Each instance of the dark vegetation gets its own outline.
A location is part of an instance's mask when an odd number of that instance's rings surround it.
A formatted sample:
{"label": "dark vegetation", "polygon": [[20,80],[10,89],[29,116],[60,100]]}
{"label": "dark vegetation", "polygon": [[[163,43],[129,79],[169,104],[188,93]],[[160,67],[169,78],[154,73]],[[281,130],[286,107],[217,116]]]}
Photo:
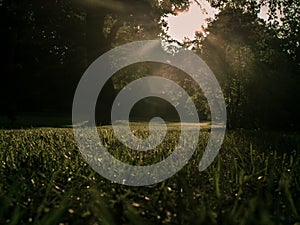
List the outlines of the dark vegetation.
{"label": "dark vegetation", "polygon": [[[12,123],[16,122],[16,116],[25,112],[46,113],[64,113],[70,116],[73,98],[76,87],[84,71],[101,54],[116,46],[136,40],[156,39],[160,34],[167,42],[172,43],[172,39],[161,30],[168,25],[161,18],[167,14],[185,10],[190,3],[185,0],[166,0],[159,4],[155,1],[145,0],[134,0],[118,1],[114,0],[92,1],[77,0],[73,1],[10,1],[2,0],[0,4],[1,30],[1,102],[1,114],[8,116]],[[201,56],[210,66],[222,87],[227,105],[229,128],[252,128],[297,130],[299,126],[298,114],[299,108],[299,92],[297,86],[299,82],[299,1],[264,1],[260,4],[251,0],[233,1],[211,1],[212,5],[220,9],[220,13],[204,33],[198,33],[196,40],[186,40],[178,45],[193,46],[193,50]],[[196,85],[179,71],[164,65],[156,66],[141,63],[120,71],[118,76],[109,80],[99,97],[97,120],[100,124],[110,123],[109,110],[115,95],[128,81],[144,76],[155,74],[175,80],[189,91],[203,119],[209,119],[209,110],[204,96]],[[258,18],[257,13],[262,5],[269,5],[269,23]],[[277,10],[281,10],[281,24],[275,20]]]}

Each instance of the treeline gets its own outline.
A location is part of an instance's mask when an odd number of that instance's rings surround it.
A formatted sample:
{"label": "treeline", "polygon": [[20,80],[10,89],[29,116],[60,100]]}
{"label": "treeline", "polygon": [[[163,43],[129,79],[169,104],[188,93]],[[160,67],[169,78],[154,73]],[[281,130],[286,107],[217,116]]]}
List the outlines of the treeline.
{"label": "treeline", "polygon": [[[167,13],[171,9],[159,7],[154,1],[132,0],[121,1],[109,0],[94,1],[76,0],[53,1],[43,0],[20,1],[14,0],[2,0],[0,4],[1,44],[1,75],[1,114],[7,115],[13,119],[16,114],[23,112],[63,112],[71,115],[72,102],[76,87],[83,73],[96,58],[116,45],[140,39],[151,39],[156,38],[160,28],[158,22],[162,14]],[[110,103],[113,98],[114,88],[111,79],[102,94],[103,98]]]}
{"label": "treeline", "polygon": [[[300,125],[298,117],[300,106],[300,94],[298,85],[300,84],[300,60],[298,40],[299,40],[299,31],[291,31],[291,35],[284,36],[280,26],[277,30],[271,28],[261,19],[257,18],[255,12],[248,11],[246,12],[239,8],[233,8],[227,7],[218,15],[218,19],[212,23],[208,29],[209,34],[202,43],[201,55],[206,61],[214,72],[222,87],[227,106],[228,120],[228,127],[233,128],[241,127],[248,128],[299,129]],[[294,32],[298,32],[297,37],[293,41]],[[296,18],[293,18],[289,23],[295,22]],[[287,21],[281,26],[287,26]],[[292,50],[292,41],[295,45]]]}
{"label": "treeline", "polygon": [[[173,42],[161,29],[167,25],[161,18],[167,14],[185,10],[190,2],[185,0],[165,0],[161,2],[152,0],[128,0],[124,1],[110,0],[72,0],[57,1],[35,0],[29,1],[1,0],[0,5],[1,41],[1,114],[7,115],[12,119],[18,114],[24,112],[71,113],[73,96],[78,82],[86,68],[100,55],[113,47],[136,40],[156,39],[161,36],[168,41]],[[269,24],[256,16],[261,6],[256,1],[248,0],[239,1],[233,0],[227,1],[211,1],[212,6],[219,8],[220,12],[215,21],[211,22],[205,34],[198,32],[196,40],[179,43],[184,46],[193,46],[193,50],[205,60],[215,74],[222,87],[227,106],[228,118],[228,127],[232,128],[299,129],[298,113],[300,96],[297,86],[300,80],[300,58],[299,54],[300,32],[299,0],[267,1],[263,2],[270,7],[270,19]],[[157,74],[174,80],[187,89],[199,110],[199,114],[202,119],[209,119],[209,110],[205,98],[199,89],[186,74],[163,65],[141,64],[123,70],[107,83],[99,98],[99,103],[103,101],[106,107],[98,106],[99,117],[105,122],[109,122],[109,110],[103,113],[100,109],[109,108],[117,91],[128,82],[142,76],[151,75],[155,70]],[[276,20],[276,13],[280,9],[282,13],[281,25]],[[172,120],[176,113],[169,107],[165,107],[170,113]],[[137,108],[135,112],[142,112]]]}

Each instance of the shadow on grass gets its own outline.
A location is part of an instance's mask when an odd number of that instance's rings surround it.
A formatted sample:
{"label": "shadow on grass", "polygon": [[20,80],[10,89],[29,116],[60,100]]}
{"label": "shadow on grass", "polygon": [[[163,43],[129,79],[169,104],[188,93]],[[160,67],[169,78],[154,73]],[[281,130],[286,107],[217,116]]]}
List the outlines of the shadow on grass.
{"label": "shadow on grass", "polygon": [[0,129],[14,129],[31,128],[46,127],[59,128],[63,128],[72,127],[72,120],[70,115],[47,114],[46,114],[22,114],[24,115],[20,115],[16,116],[15,120],[11,121],[8,117],[4,116],[0,116]]}

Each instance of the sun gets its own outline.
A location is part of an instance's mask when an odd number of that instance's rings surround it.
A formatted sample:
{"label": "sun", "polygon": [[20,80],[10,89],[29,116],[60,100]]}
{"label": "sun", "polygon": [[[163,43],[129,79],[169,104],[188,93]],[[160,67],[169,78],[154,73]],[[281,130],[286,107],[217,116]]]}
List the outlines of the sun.
{"label": "sun", "polygon": [[[220,13],[218,9],[212,7],[207,0],[193,0],[190,5],[189,9],[185,11],[179,12],[175,15],[170,14],[163,18],[167,23],[167,27],[164,30],[171,38],[179,42],[183,42],[184,39],[187,38],[194,41],[196,32],[204,33],[205,29],[208,25],[208,19],[213,20],[218,13]],[[268,21],[269,14],[268,16],[269,6],[263,6],[258,14],[258,17]],[[280,18],[282,17],[279,10],[277,9],[278,22],[281,24]]]}
{"label": "sun", "polygon": [[204,0],[192,1],[188,10],[183,12],[180,12],[176,15],[169,15],[164,18],[168,25],[165,31],[171,38],[177,41],[182,42],[186,38],[193,40],[195,37],[195,32],[199,32],[203,33],[205,26],[206,28],[208,23],[207,20],[209,19],[213,19],[218,12],[218,9],[212,8],[208,2]]}

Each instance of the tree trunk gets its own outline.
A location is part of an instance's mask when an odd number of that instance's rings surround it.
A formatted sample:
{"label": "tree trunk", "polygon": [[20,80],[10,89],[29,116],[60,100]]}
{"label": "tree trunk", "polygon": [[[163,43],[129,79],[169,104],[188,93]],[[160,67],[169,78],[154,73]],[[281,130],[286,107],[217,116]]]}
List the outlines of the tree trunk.
{"label": "tree trunk", "polygon": [[[109,40],[104,36],[103,31],[104,23],[107,12],[105,9],[97,7],[87,7],[87,13],[86,36],[87,62],[89,65],[100,56],[111,48],[111,40]],[[102,89],[98,98],[95,115],[91,115],[91,119],[95,119],[96,123],[103,125],[111,123],[111,109],[115,96],[115,91],[112,79],[109,79]]]}

